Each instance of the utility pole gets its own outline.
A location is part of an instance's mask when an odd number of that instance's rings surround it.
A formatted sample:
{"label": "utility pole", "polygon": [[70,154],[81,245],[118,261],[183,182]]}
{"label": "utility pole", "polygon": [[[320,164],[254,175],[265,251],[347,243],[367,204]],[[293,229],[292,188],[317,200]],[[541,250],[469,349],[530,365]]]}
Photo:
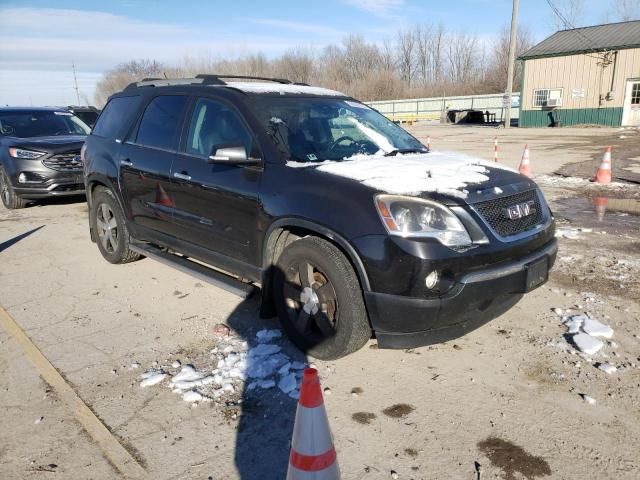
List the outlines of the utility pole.
{"label": "utility pole", "polygon": [[76,94],[77,101],[77,105],[80,105],[80,101],[78,85],[77,80],[75,63],[73,61],[72,63],[72,67],[74,82],[74,87]]}
{"label": "utility pole", "polygon": [[512,14],[508,60],[508,73],[506,94],[505,96],[508,102],[506,106],[505,113],[504,128],[510,128],[511,116],[512,96],[514,69],[515,55],[517,40],[517,26],[518,4],[518,0],[513,0]]}

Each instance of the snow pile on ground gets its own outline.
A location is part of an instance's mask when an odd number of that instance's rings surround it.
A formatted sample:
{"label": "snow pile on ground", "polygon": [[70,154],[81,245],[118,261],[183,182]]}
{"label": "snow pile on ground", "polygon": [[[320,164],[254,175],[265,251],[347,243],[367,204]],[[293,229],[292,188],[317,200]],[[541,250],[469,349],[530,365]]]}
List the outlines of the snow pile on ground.
{"label": "snow pile on ground", "polygon": [[[295,399],[299,397],[299,386],[306,364],[292,359],[282,351],[282,347],[272,342],[283,337],[281,331],[276,329],[270,330],[265,329],[258,331],[255,338],[256,344],[251,347],[240,338],[230,335],[223,337],[215,348],[210,351],[207,366],[198,369],[191,365],[182,365],[179,361],[175,361],[170,366],[149,370],[141,375],[141,388],[160,384],[168,377],[167,385],[173,392],[181,395],[184,401],[190,402],[219,401],[243,390],[270,389],[277,386],[281,392]],[[170,368],[177,371],[173,374],[169,373]]]}
{"label": "snow pile on ground", "polygon": [[314,163],[287,162],[287,166],[296,167],[315,167],[321,171],[356,180],[368,186],[387,193],[402,195],[416,195],[423,192],[441,193],[465,199],[468,193],[466,189],[469,185],[481,184],[489,180],[489,167],[495,167],[495,165],[479,159],[453,152],[432,152],[423,154],[406,154],[386,157],[382,155],[356,155],[342,161],[329,161]]}
{"label": "snow pile on ground", "polygon": [[601,190],[615,190],[634,189],[638,187],[632,184],[617,182],[612,182],[608,184],[602,184],[596,183],[588,179],[577,177],[565,177],[558,175],[546,175],[540,174],[538,175],[534,175],[534,179],[537,184],[541,186],[556,187],[572,187],[589,188]]}
{"label": "snow pile on ground", "polygon": [[594,355],[603,348],[604,344],[599,338],[611,338],[614,332],[609,326],[602,323],[587,314],[577,314],[563,317],[563,322],[567,329],[567,333],[572,336],[572,341],[578,350],[588,355]]}

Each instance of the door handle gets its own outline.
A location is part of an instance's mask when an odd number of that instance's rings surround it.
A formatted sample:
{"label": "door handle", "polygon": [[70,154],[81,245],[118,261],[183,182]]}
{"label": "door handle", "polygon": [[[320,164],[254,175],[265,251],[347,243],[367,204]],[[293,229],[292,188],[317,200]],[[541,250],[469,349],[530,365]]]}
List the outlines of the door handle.
{"label": "door handle", "polygon": [[191,180],[191,176],[189,175],[177,172],[174,172],[173,177],[182,180],[189,181]]}
{"label": "door handle", "polygon": [[124,159],[126,160],[121,160],[120,163],[121,166],[132,167],[133,165],[133,163],[128,159]]}

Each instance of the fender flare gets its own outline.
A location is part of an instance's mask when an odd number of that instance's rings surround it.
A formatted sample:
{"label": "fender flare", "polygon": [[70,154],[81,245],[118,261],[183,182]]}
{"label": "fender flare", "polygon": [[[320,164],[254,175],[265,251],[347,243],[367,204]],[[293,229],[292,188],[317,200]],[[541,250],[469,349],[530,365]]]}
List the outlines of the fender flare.
{"label": "fender flare", "polygon": [[285,218],[280,218],[272,223],[267,230],[263,238],[262,247],[262,260],[263,268],[266,272],[269,266],[269,240],[272,234],[279,228],[296,227],[305,229],[327,238],[333,242],[347,254],[347,257],[355,268],[358,277],[364,292],[369,292],[371,289],[368,276],[363,263],[359,255],[347,239],[329,228],[320,224],[303,219],[294,217],[289,217]]}

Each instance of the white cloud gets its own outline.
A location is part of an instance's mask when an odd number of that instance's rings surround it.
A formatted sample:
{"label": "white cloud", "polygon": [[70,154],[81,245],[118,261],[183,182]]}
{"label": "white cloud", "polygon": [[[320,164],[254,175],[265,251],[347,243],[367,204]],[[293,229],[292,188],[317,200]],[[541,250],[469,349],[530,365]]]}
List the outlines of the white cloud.
{"label": "white cloud", "polygon": [[397,12],[397,10],[405,4],[405,0],[343,0],[343,2],[354,7],[382,17],[390,15]]}
{"label": "white cloud", "polygon": [[[100,73],[120,63],[133,59],[148,58],[167,63],[176,63],[185,56],[213,58],[231,57],[258,52],[274,55],[297,45],[296,38],[283,36],[279,31],[270,36],[247,32],[240,35],[229,26],[207,29],[164,23],[139,21],[123,15],[80,10],[47,8],[0,8],[0,88],[3,102],[45,104],[65,103],[75,98],[75,92],[69,91],[71,63],[75,62],[85,95],[91,99]],[[327,37],[336,33],[331,29],[324,30],[319,26],[307,25],[307,33]],[[303,26],[290,22],[288,29],[302,31]]]}
{"label": "white cloud", "polygon": [[338,37],[346,35],[344,32],[334,28],[322,25],[312,24],[301,22],[286,21],[282,20],[265,18],[253,18],[247,20],[252,23],[300,33],[308,33],[326,36],[329,37]]}

